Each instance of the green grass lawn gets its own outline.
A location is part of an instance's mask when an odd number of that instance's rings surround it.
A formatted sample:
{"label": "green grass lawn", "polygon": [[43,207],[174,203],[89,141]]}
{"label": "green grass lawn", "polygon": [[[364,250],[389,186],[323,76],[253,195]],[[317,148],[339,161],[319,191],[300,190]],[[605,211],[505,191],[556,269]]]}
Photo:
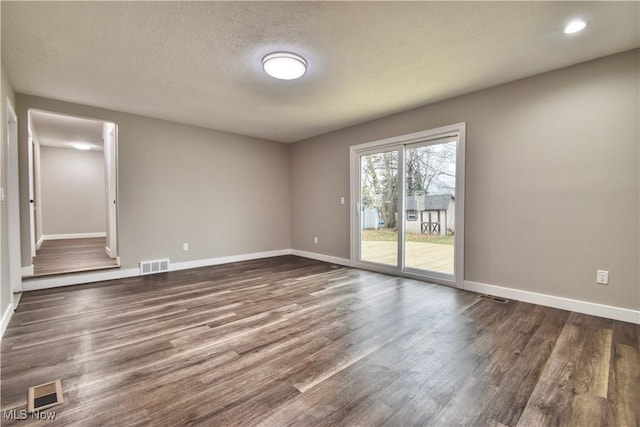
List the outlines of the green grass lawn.
{"label": "green grass lawn", "polygon": [[[407,233],[407,241],[439,244],[454,245],[454,236],[444,236],[415,233]],[[362,241],[397,241],[398,232],[390,229],[368,230],[362,230]]]}

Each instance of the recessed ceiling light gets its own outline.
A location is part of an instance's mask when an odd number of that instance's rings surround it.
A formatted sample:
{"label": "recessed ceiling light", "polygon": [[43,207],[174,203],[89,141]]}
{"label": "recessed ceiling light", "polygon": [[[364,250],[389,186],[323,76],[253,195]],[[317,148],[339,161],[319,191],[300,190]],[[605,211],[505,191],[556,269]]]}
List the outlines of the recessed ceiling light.
{"label": "recessed ceiling light", "polygon": [[583,20],[575,20],[573,21],[572,21],[565,27],[564,32],[566,34],[570,34],[578,32],[584,29],[587,25],[585,21]]}
{"label": "recessed ceiling light", "polygon": [[93,147],[89,144],[83,143],[75,143],[74,142],[73,147],[79,150],[89,150]]}
{"label": "recessed ceiling light", "polygon": [[301,77],[307,72],[307,63],[305,59],[296,54],[288,52],[274,52],[263,57],[262,64],[265,72],[270,76],[278,79],[287,80],[293,80]]}

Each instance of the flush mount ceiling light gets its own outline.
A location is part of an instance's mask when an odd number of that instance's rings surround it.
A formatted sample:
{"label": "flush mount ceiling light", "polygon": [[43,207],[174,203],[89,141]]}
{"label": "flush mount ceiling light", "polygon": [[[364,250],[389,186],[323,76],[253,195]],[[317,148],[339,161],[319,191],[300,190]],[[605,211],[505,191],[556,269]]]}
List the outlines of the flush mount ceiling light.
{"label": "flush mount ceiling light", "polygon": [[566,34],[572,34],[578,32],[582,30],[586,27],[587,23],[583,20],[575,20],[573,21],[572,21],[565,27],[564,32]]}
{"label": "flush mount ceiling light", "polygon": [[270,76],[278,79],[287,80],[297,79],[303,76],[307,70],[307,63],[305,59],[296,54],[288,52],[273,52],[263,57],[262,62],[264,71]]}
{"label": "flush mount ceiling light", "polygon": [[83,143],[75,143],[71,145],[76,149],[81,150],[89,150],[93,147],[89,144]]}

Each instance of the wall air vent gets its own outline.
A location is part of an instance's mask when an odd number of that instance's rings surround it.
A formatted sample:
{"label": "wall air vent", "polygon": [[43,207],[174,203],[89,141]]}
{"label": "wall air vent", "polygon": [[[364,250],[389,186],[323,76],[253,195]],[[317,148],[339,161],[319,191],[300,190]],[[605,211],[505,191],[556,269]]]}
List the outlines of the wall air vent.
{"label": "wall air vent", "polygon": [[169,259],[164,259],[160,260],[140,261],[140,275],[145,275],[152,274],[169,271]]}

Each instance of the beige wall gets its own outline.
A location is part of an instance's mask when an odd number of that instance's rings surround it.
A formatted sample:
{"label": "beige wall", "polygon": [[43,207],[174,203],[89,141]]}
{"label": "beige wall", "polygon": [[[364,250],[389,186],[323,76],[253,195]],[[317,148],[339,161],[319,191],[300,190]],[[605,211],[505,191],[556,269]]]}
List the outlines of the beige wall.
{"label": "beige wall", "polygon": [[[6,199],[0,203],[0,307],[0,316],[4,315],[10,304],[11,291],[9,279],[8,256],[7,204]],[[6,105],[7,99],[15,106],[15,97],[13,89],[6,74],[3,62],[1,68],[0,121],[0,185],[4,190],[6,198],[7,188],[6,189],[7,178],[6,174],[7,168],[7,134],[6,125],[7,121],[6,110]]]}
{"label": "beige wall", "polygon": [[[19,123],[21,192],[24,207],[28,192],[26,136],[26,111],[33,108],[114,122],[118,124],[119,195],[118,234],[122,267],[136,267],[139,261],[168,257],[173,262],[195,260],[289,248],[289,147],[284,144],[102,109],[18,94],[16,99]],[[28,241],[29,228],[28,209],[21,210],[21,234],[23,243]],[[22,257],[23,265],[29,265],[29,255],[23,246]],[[190,252],[182,252],[183,242],[190,242]],[[260,212],[261,221],[255,221],[255,212]]]}
{"label": "beige wall", "polygon": [[[460,122],[467,122],[466,217],[466,280],[633,309],[640,309],[639,270],[640,250],[639,51],[635,50],[481,91],[320,136],[291,146],[143,117],[23,95],[17,96],[20,131],[22,208],[26,206],[26,109],[35,108],[111,121],[119,123],[119,221],[120,251],[124,267],[135,266],[139,260],[165,257],[180,261],[289,248],[349,258],[349,146]],[[23,266],[27,261],[28,211],[22,210]],[[610,286],[595,285],[595,273],[598,268],[610,270]],[[252,223],[256,209],[263,219],[252,228],[236,225]],[[181,252],[182,242],[191,243],[191,252]],[[345,196],[348,202],[341,206],[339,197]]]}
{"label": "beige wall", "polygon": [[42,211],[42,231],[44,235],[70,234],[106,232],[105,203],[105,167],[104,152],[94,150],[84,151],[68,148],[41,146],[40,153],[41,183],[41,203],[39,207]]}
{"label": "beige wall", "polygon": [[[291,148],[291,221],[292,248],[344,258],[349,258],[349,203],[340,206],[339,197],[349,195],[349,146],[460,122],[467,122],[465,280],[634,309],[640,309],[639,262],[639,162],[639,50],[634,50],[459,97],[296,143]],[[610,285],[604,286],[594,284],[598,268],[610,270]],[[313,236],[319,236],[319,244],[313,244]]]}

